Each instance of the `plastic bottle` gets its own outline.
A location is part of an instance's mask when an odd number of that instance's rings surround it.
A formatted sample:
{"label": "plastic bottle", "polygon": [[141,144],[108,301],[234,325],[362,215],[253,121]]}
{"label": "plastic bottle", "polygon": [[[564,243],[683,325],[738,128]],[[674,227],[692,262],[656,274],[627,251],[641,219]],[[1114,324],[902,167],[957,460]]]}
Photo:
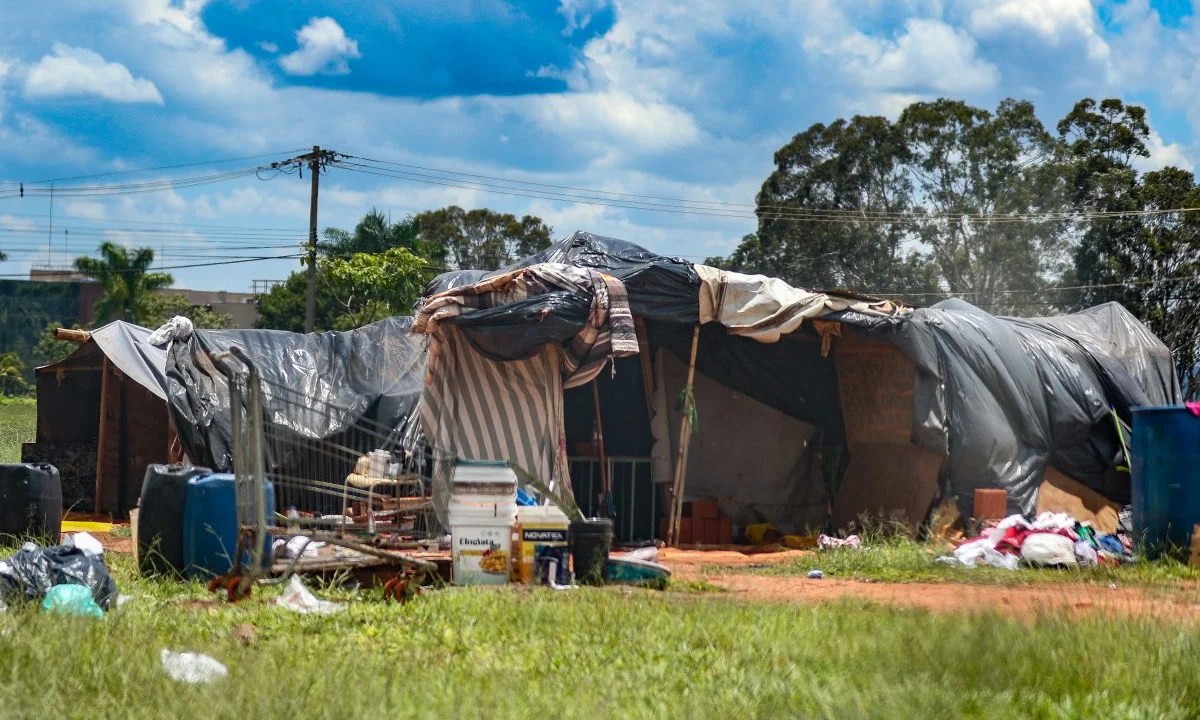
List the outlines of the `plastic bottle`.
{"label": "plastic bottle", "polygon": [[299,513],[295,506],[290,506],[287,512],[287,529],[290,534],[299,534]]}

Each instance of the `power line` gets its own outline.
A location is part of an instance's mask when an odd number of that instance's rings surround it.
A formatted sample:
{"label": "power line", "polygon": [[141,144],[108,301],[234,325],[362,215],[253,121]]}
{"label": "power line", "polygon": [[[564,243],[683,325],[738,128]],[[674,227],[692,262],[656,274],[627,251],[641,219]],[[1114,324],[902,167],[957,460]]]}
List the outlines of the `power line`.
{"label": "power line", "polygon": [[[35,185],[122,175],[162,171],[193,167],[218,165],[230,162],[236,162],[267,157],[277,157],[281,155],[289,155],[302,152],[304,148],[259,154],[215,159],[194,162],[135,169],[113,171],[83,175],[54,178],[24,182],[25,185]],[[4,181],[4,184],[17,185],[17,181]]]}
{"label": "power line", "polygon": [[[303,257],[302,255],[286,255],[282,256],[258,256],[240,259],[217,261],[206,263],[197,263],[169,266],[159,267],[143,271],[130,269],[124,272],[155,272],[169,270],[191,269],[195,268],[219,266],[276,260],[299,259]],[[23,279],[28,277],[27,272],[17,274],[0,274],[0,278],[10,278]]]}
{"label": "power line", "polygon": [[[783,205],[754,205],[711,200],[691,199],[610,191],[450,170],[344,154],[342,158],[361,160],[365,163],[341,162],[338,166],[348,170],[422,183],[554,201],[565,201],[602,206],[708,216],[750,219],[765,216],[775,219],[854,223],[871,222],[951,222],[972,221],[989,223],[1047,221],[1067,221],[1094,218],[1112,218],[1191,213],[1200,211],[1193,207],[1127,211],[1104,211],[1082,208],[1053,212],[976,213],[923,213],[859,209],[811,208]],[[379,165],[385,165],[403,169],[393,170]]]}

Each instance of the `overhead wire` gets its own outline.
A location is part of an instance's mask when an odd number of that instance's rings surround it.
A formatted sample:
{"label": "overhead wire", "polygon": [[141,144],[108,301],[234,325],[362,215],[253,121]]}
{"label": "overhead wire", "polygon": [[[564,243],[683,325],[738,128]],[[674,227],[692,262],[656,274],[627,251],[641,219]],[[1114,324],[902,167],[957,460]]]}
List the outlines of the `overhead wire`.
{"label": "overhead wire", "polygon": [[26,185],[35,185],[112,176],[164,171],[192,167],[209,166],[268,157],[286,156],[304,152],[306,148],[295,149],[241,156],[202,160],[193,162],[143,168],[109,171],[101,173],[53,178],[30,181],[0,181],[0,184],[8,184],[17,185],[22,183]]}
{"label": "overhead wire", "polygon": [[[172,270],[177,270],[230,265],[276,260],[300,259],[305,256],[299,253],[294,255],[272,256],[257,256],[238,259],[216,261],[204,263],[193,263],[178,265],[158,266],[150,268],[145,271],[154,272]],[[0,278],[16,278],[23,279],[27,277],[27,273],[17,274],[0,274]],[[131,269],[126,272],[145,272]]]}
{"label": "overhead wire", "polygon": [[[1107,211],[1081,208],[1052,212],[981,213],[977,212],[946,213],[885,211],[864,209],[799,207],[790,205],[749,204],[699,199],[690,199],[593,189],[442,169],[419,165],[342,154],[332,167],[413,182],[554,201],[564,201],[619,208],[707,216],[751,219],[765,215],[771,218],[828,222],[933,222],[944,221],[1015,222],[1079,220],[1083,219],[1146,216],[1200,212],[1200,208],[1190,207],[1119,211]],[[349,162],[340,158],[364,161]]]}

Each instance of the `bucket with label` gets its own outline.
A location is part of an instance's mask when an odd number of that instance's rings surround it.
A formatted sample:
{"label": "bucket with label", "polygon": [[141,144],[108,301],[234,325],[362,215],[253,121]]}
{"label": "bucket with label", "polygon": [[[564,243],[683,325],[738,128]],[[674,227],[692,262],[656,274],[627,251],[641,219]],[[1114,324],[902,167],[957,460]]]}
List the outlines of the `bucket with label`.
{"label": "bucket with label", "polygon": [[[556,507],[548,506],[517,507],[517,529],[519,553],[517,568],[517,578],[521,583],[569,584],[568,551],[568,531],[570,524],[566,515]],[[552,564],[555,569],[553,577],[546,576]]]}
{"label": "bucket with label", "polygon": [[455,467],[447,510],[451,536],[453,581],[458,585],[503,584],[508,582],[511,566],[511,532],[516,513],[516,475],[505,462],[459,461]]}

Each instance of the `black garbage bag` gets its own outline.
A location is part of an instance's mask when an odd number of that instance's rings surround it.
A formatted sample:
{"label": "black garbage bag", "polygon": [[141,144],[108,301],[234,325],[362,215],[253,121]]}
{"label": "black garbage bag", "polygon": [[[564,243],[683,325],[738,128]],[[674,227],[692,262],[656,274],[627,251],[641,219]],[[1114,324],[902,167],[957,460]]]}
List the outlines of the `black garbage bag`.
{"label": "black garbage bag", "polygon": [[86,586],[91,590],[94,601],[106,612],[118,593],[117,586],[111,577],[102,556],[91,555],[76,547],[59,545],[44,548],[28,542],[22,548],[9,558],[0,562],[0,599],[9,604],[22,600],[37,600],[43,597],[51,587],[61,584],[77,584]]}

